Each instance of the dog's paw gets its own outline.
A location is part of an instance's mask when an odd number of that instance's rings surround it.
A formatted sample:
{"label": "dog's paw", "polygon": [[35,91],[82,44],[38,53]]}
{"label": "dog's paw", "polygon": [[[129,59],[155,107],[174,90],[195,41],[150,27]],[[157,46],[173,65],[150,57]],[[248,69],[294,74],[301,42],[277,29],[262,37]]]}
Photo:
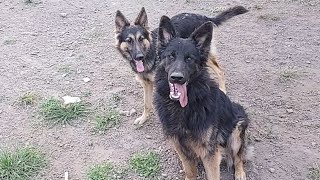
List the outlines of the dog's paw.
{"label": "dog's paw", "polygon": [[143,115],[141,117],[137,118],[134,122],[135,125],[139,124],[140,125],[146,122],[147,121],[147,117]]}
{"label": "dog's paw", "polygon": [[246,180],[246,175],[244,171],[239,171],[235,173],[235,180]]}

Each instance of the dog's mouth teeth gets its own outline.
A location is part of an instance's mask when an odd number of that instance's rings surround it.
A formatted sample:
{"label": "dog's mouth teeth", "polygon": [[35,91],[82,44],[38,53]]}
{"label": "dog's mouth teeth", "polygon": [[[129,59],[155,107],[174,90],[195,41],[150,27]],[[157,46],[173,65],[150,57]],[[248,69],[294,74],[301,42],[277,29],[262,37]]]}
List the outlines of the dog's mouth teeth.
{"label": "dog's mouth teeth", "polygon": [[170,90],[170,99],[175,100],[179,100],[181,94],[175,86],[174,84],[170,83],[169,82]]}

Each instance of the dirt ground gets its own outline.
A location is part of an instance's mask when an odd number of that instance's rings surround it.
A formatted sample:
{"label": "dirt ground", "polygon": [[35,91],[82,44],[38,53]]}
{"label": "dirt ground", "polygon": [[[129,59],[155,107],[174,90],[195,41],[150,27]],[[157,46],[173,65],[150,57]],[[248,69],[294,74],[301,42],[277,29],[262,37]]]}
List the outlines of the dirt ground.
{"label": "dirt ground", "polygon": [[[125,164],[133,153],[149,150],[155,150],[161,154],[161,172],[158,179],[182,179],[181,166],[178,158],[163,136],[157,117],[153,116],[142,128],[136,128],[132,121],[142,113],[142,88],[134,79],[133,73],[114,47],[114,19],[116,10],[120,10],[132,21],[144,5],[148,14],[150,26],[156,29],[161,15],[171,16],[183,12],[193,12],[211,16],[227,7],[242,5],[250,9],[249,13],[233,18],[220,27],[217,35],[220,64],[224,67],[227,79],[227,90],[231,99],[244,105],[251,118],[251,131],[256,154],[247,166],[248,178],[254,180],[302,180],[307,179],[310,167],[315,163],[320,163],[320,120],[319,116],[320,104],[320,0],[205,0],[179,0],[175,1],[157,0],[117,1],[93,0],[89,1],[81,0],[34,0],[32,4],[27,4],[22,0],[0,0],[0,127],[0,149],[28,145],[36,147],[45,152],[50,163],[45,172],[38,179],[54,180],[63,179],[64,172],[68,171],[71,179],[85,180],[87,170],[91,165],[106,161],[110,161],[120,165]],[[49,128],[39,125],[38,106],[23,107],[17,103],[17,98],[27,92],[33,92],[43,99],[54,96],[59,97],[67,95],[78,96],[95,106],[108,103],[113,94],[123,97],[118,107],[122,110],[137,109],[137,114],[129,117],[123,116],[120,127],[109,130],[106,134],[102,135],[92,133],[92,120],[90,116],[76,126],[70,126]],[[231,174],[223,169],[223,179],[232,179]],[[130,173],[128,179],[140,179],[135,175]],[[92,80],[87,83],[83,82],[83,77],[88,77]]]}

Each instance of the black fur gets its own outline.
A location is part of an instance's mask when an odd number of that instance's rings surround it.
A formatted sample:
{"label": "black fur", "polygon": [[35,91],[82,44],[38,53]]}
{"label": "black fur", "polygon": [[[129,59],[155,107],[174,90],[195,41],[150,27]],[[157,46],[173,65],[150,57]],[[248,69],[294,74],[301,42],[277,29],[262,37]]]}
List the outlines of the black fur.
{"label": "black fur", "polygon": [[[212,36],[212,30],[213,26],[211,22],[207,22],[194,31],[189,38],[185,39],[178,37],[175,32],[164,35],[162,34],[170,32],[172,27],[165,16],[160,23],[159,37],[159,41],[166,42],[160,44],[159,56],[161,57],[161,63],[158,67],[155,78],[155,106],[166,136],[177,139],[184,148],[185,153],[189,154],[190,158],[195,155],[189,150],[188,143],[189,141],[201,142],[211,127],[212,133],[208,149],[213,153],[218,145],[225,147],[227,146],[229,137],[238,123],[241,121],[241,133],[244,134],[248,123],[248,118],[242,106],[231,102],[229,98],[220,90],[217,84],[209,75],[206,64],[208,52],[210,48],[210,43]],[[172,71],[179,71],[186,76],[184,81],[188,82],[187,86],[188,102],[187,106],[181,107],[180,103],[169,98],[169,91],[170,93],[169,83],[180,83],[171,81],[169,77]],[[164,38],[169,36],[169,40]]]}

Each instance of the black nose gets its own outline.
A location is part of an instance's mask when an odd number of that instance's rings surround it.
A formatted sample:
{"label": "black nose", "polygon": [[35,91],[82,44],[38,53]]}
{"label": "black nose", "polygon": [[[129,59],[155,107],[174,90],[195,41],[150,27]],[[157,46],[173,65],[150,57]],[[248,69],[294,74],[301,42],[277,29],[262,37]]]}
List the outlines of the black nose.
{"label": "black nose", "polygon": [[137,61],[142,60],[144,59],[144,55],[140,53],[136,55],[135,60],[139,60]]}
{"label": "black nose", "polygon": [[184,75],[180,72],[174,72],[170,75],[170,79],[174,82],[180,82],[184,77]]}

